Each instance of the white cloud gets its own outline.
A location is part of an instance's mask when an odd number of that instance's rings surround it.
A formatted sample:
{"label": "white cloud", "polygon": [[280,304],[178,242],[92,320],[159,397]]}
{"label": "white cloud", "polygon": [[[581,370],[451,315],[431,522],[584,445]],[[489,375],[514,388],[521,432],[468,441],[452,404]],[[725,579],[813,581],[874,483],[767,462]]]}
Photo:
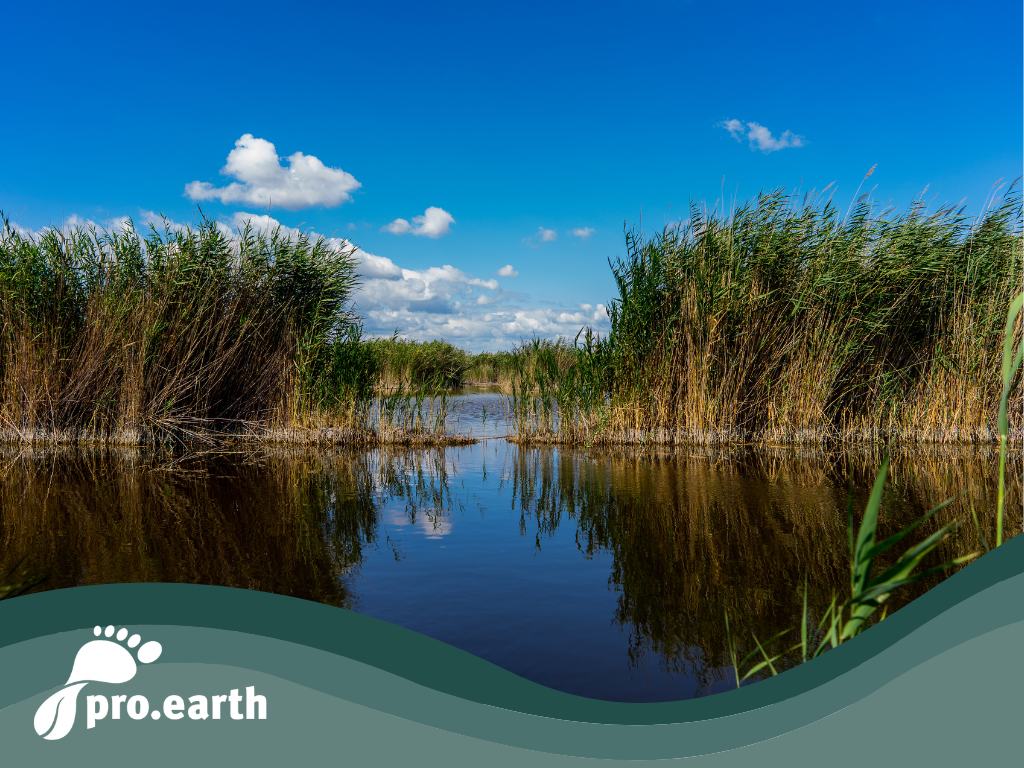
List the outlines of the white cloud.
{"label": "white cloud", "polygon": [[236,230],[241,230],[247,225],[257,232],[268,234],[278,229],[283,233],[291,237],[295,237],[301,234],[301,230],[281,224],[278,220],[268,215],[243,212],[235,212],[230,218],[230,224]]}
{"label": "white cloud", "polygon": [[36,231],[20,225],[15,222],[8,221],[4,223],[20,237],[26,239],[36,239],[40,233]]}
{"label": "white cloud", "polygon": [[[77,229],[88,229],[99,228],[103,226],[99,223],[91,219],[81,217],[77,214],[71,214],[65,221],[61,228],[62,230]],[[118,220],[114,219],[109,223],[112,224],[111,229],[118,229]]]}
{"label": "white cloud", "polygon": [[408,220],[403,218],[397,218],[383,228],[383,230],[396,235],[400,235],[407,234],[412,231],[412,226]]}
{"label": "white cloud", "polygon": [[167,217],[152,210],[142,210],[140,213],[140,224],[146,228],[152,227],[162,232],[166,229],[172,232],[178,232],[187,229],[187,225],[168,219]]}
{"label": "white cloud", "polygon": [[542,226],[539,226],[533,235],[523,238],[522,242],[529,247],[536,248],[543,244],[556,241],[558,237],[558,233],[555,229]]}
{"label": "white cloud", "polygon": [[372,254],[357,248],[356,255],[360,264],[359,273],[363,278],[393,280],[402,278],[402,270],[389,258]]}
{"label": "white cloud", "polygon": [[432,314],[402,310],[371,309],[367,314],[367,332],[386,337],[397,328],[401,337],[422,340],[440,338],[473,351],[489,349],[508,349],[532,337],[573,339],[583,326],[591,326],[600,333],[607,333],[608,321],[605,306],[601,304],[585,309],[583,305],[573,308],[543,307],[518,307],[509,303],[499,307],[498,302],[485,301],[473,308],[461,307],[459,312],[448,314]]}
{"label": "white cloud", "polygon": [[208,182],[194,181],[186,185],[185,193],[190,199],[198,201],[217,200],[226,204],[239,203],[295,209],[317,206],[333,207],[349,201],[352,192],[361,186],[360,182],[344,170],[327,166],[317,157],[296,152],[286,158],[287,165],[283,165],[272,142],[245,133],[236,142],[221,173],[237,180],[219,188]]}
{"label": "white cloud", "polygon": [[431,206],[426,209],[422,215],[413,217],[411,224],[407,219],[397,218],[384,227],[384,231],[397,235],[411,234],[415,236],[422,236],[432,238],[437,238],[447,234],[455,220],[450,213],[439,207]]}
{"label": "white cloud", "polygon": [[572,236],[581,239],[586,239],[594,235],[595,229],[586,225],[585,227],[577,227],[572,229],[571,232]]}
{"label": "white cloud", "polygon": [[21,237],[36,240],[48,230],[53,230],[65,234],[73,230],[90,230],[120,232],[127,228],[130,222],[130,218],[125,216],[111,218],[103,221],[96,221],[92,219],[83,217],[73,213],[59,226],[45,226],[38,229],[34,229],[20,225],[16,222],[9,222],[11,228]]}
{"label": "white cloud", "polygon": [[723,128],[728,131],[733,138],[739,141],[742,137],[743,129],[743,122],[734,118],[723,121],[720,125]]}
{"label": "white cloud", "polygon": [[[357,248],[362,280],[355,296],[356,311],[363,317],[366,335],[387,337],[397,330],[402,338],[420,340],[443,339],[472,351],[507,349],[531,337],[573,339],[583,326],[590,325],[600,332],[606,332],[609,324],[605,306],[585,304],[577,307],[541,306],[520,294],[505,293],[497,280],[476,277],[450,265],[415,270],[401,267],[388,258],[371,255]],[[513,277],[517,273],[513,265],[505,265],[498,272],[499,277]]]}
{"label": "white cloud", "polygon": [[744,122],[734,118],[723,121],[720,125],[737,141],[741,141],[746,138],[751,148],[767,153],[789,148],[798,148],[804,146],[805,142],[804,138],[787,130],[777,137],[765,126],[756,122]]}
{"label": "white cloud", "polygon": [[[341,249],[352,249],[359,265],[358,272],[365,279],[379,279],[392,280],[401,278],[403,272],[391,259],[371,254],[358,247],[346,238],[330,237],[325,239],[331,246]],[[236,212],[229,219],[230,228],[232,232],[243,229],[247,222],[256,231],[269,232],[280,227],[283,233],[293,237],[298,236],[302,230],[284,225],[274,218],[267,215],[242,212]],[[310,236],[315,238],[317,233],[309,232]]]}

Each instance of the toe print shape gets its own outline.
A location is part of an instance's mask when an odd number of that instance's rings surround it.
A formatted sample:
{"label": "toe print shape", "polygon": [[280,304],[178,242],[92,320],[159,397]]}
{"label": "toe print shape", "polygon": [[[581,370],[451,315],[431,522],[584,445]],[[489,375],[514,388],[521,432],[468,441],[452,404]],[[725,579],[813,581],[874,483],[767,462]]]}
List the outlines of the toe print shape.
{"label": "toe print shape", "polygon": [[148,641],[140,646],[136,655],[140,663],[147,664],[154,662],[159,658],[162,652],[162,647],[160,643],[155,641]]}
{"label": "toe print shape", "polygon": [[137,634],[128,635],[128,630],[124,628],[116,629],[112,624],[104,628],[97,625],[93,630],[94,640],[87,641],[77,652],[71,672],[63,688],[46,699],[36,712],[34,726],[37,734],[48,740],[62,739],[71,729],[75,720],[78,694],[87,683],[94,682],[117,684],[127,682],[134,678],[138,670],[137,663],[148,664],[157,660],[163,652],[160,642],[149,641],[139,646],[142,638]]}
{"label": "toe print shape", "polygon": [[81,682],[123,683],[132,679],[137,672],[137,662],[145,664],[152,663],[158,659],[162,652],[162,645],[155,641],[146,642],[133,654],[132,650],[142,641],[137,633],[128,638],[128,630],[124,628],[118,630],[112,625],[103,629],[97,625],[92,632],[98,639],[89,641],[81,647],[76,655],[72,670],[65,685]]}

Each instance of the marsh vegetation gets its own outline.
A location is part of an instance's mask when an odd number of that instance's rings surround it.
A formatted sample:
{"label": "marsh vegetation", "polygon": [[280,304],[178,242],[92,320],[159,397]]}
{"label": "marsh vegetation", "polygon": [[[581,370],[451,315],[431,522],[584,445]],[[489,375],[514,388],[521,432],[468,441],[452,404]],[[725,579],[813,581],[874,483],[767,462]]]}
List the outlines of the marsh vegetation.
{"label": "marsh vegetation", "polygon": [[635,700],[678,699],[773,674],[844,642],[1023,527],[1021,489],[1022,240],[1020,198],[1015,191],[977,221],[952,210],[881,213],[862,200],[847,210],[770,194],[724,217],[694,209],[686,223],[646,240],[628,234],[626,255],[611,265],[617,286],[607,335],[585,327],[573,340],[531,340],[510,351],[472,355],[446,342],[365,338],[351,301],[357,282],[355,253],[320,240],[246,228],[233,234],[206,220],[193,229],[50,230],[34,239],[5,226],[0,238],[0,466],[0,596],[106,581],[184,581],[261,589],[354,608],[438,637],[546,684],[586,695]]}
{"label": "marsh vegetation", "polygon": [[[900,214],[881,212],[861,200],[844,213],[829,202],[795,201],[779,193],[765,196],[725,217],[693,208],[688,222],[647,240],[629,234],[626,256],[612,264],[619,295],[610,303],[610,332],[601,339],[584,330],[574,343],[537,343],[524,347],[513,390],[519,438],[566,443],[819,443],[823,441],[931,443],[995,442],[998,434],[1004,319],[1024,277],[1020,198],[1016,190],[976,221],[951,208],[929,213],[920,205]],[[1019,413],[1023,404],[1018,372],[1009,385],[1009,411]],[[1014,324],[1014,348],[1021,343],[1021,321]],[[1011,426],[1010,440],[1020,440],[1021,424]]]}
{"label": "marsh vegetation", "polygon": [[356,444],[442,442],[443,400],[433,399],[434,382],[415,379],[410,387],[380,394],[378,374],[385,366],[377,344],[362,341],[360,321],[351,311],[351,295],[356,282],[354,253],[319,240],[245,228],[233,236],[205,220],[194,229],[151,230],[144,237],[130,224],[114,232],[93,229],[47,230],[38,238],[24,237],[7,224],[0,235],[0,437],[18,442],[89,443],[144,445],[209,443],[227,437],[238,439]]}
{"label": "marsh vegetation", "polygon": [[[359,444],[444,440],[445,395],[468,384],[493,384],[508,394],[516,440],[568,444],[820,443],[824,441],[927,443],[996,442],[1001,384],[991,373],[1001,367],[1004,316],[1024,277],[1020,195],[1016,188],[977,220],[949,208],[929,213],[919,204],[900,214],[877,210],[864,198],[843,212],[829,201],[795,200],[781,193],[766,195],[723,216],[694,207],[688,221],[647,240],[628,233],[625,256],[610,265],[619,294],[609,304],[610,331],[602,336],[585,327],[574,340],[529,340],[512,351],[471,355],[446,342],[364,338],[350,300],[357,281],[354,252],[318,239],[245,229],[232,235],[207,220],[190,230],[48,231],[34,240],[6,225],[0,239],[0,425],[7,439],[144,443],[209,439],[217,435]],[[1008,412],[1024,407],[1018,373],[1009,384]],[[1019,441],[1021,425],[1014,423],[1007,436]],[[1019,319],[1013,328],[1015,346],[1022,335]]]}

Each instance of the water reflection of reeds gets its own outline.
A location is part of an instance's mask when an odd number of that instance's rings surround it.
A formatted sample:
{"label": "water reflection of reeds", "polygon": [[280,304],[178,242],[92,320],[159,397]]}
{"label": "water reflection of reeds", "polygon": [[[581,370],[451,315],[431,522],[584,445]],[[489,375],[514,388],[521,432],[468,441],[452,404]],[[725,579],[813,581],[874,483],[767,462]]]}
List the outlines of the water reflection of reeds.
{"label": "water reflection of reeds", "polygon": [[[824,455],[820,452],[713,450],[688,452],[574,451],[540,448],[519,451],[512,477],[523,532],[535,534],[538,547],[558,525],[575,524],[578,547],[585,555],[606,549],[614,555],[610,582],[620,593],[617,620],[631,630],[631,654],[654,651],[674,666],[685,663],[693,674],[727,665],[723,615],[728,610],[736,636],[769,637],[797,622],[804,579],[809,581],[812,613],[823,611],[834,593],[842,595],[849,585],[846,513],[849,498],[859,516],[880,460],[873,451]],[[943,553],[950,557],[978,550],[993,539],[996,453],[993,449],[959,450],[937,449],[893,456],[892,481],[883,512],[882,535],[896,530],[945,498],[958,497],[934,524],[958,518],[963,524]],[[1008,508],[1019,511],[1010,528],[1020,532],[1020,481],[1014,481]],[[1013,458],[1010,475],[1019,479],[1023,465],[1019,454]],[[981,530],[974,525],[970,507],[978,513]]]}
{"label": "water reflection of reeds", "polygon": [[[190,582],[252,588],[342,605],[351,605],[347,575],[365,559],[366,548],[381,545],[383,524],[396,518],[441,537],[470,501],[468,487],[483,481],[487,470],[461,466],[462,449],[311,453],[283,448],[244,454],[173,458],[132,452],[48,450],[0,454],[0,575],[17,566],[47,579],[39,588],[118,582]],[[796,622],[805,577],[809,580],[812,614],[849,586],[845,507],[850,496],[859,515],[881,458],[875,451],[841,452],[729,449],[584,450],[510,447],[491,475],[502,478],[498,501],[518,511],[518,528],[508,535],[529,537],[542,551],[553,534],[569,525],[581,556],[611,553],[610,587],[619,594],[615,619],[629,630],[631,655],[654,653],[671,666],[704,678],[727,665],[723,615],[728,610],[736,637],[768,637]],[[990,449],[935,449],[895,455],[883,515],[883,536],[947,497],[958,497],[934,524],[958,518],[965,524],[946,545],[945,558],[975,551],[993,540],[997,453]],[[1011,456],[1007,530],[1020,532],[1022,456]]]}
{"label": "water reflection of reeds", "polygon": [[361,546],[375,535],[376,523],[364,459],[349,457],[342,461],[325,461],[313,455],[303,458],[265,453],[239,461],[237,457],[219,456],[177,461],[141,456],[137,453],[46,451],[4,456],[0,487],[4,563],[23,560],[28,568],[45,578],[44,588],[115,582],[189,582],[243,587],[313,599],[332,604],[345,604],[347,597],[342,575],[362,558]]}

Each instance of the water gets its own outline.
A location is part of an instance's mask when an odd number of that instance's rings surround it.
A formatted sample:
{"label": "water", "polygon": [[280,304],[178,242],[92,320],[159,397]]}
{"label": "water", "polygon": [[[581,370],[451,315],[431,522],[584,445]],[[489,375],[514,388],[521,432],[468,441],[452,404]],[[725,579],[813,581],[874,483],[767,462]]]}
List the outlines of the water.
{"label": "water", "polygon": [[[588,696],[637,702],[702,696],[733,686],[722,617],[728,609],[736,636],[765,638],[798,621],[804,577],[810,582],[812,612],[821,610],[847,583],[846,502],[850,486],[859,508],[872,481],[879,457],[868,452],[823,455],[818,451],[699,451],[520,448],[501,438],[508,433],[499,394],[475,393],[453,399],[448,426],[486,438],[475,445],[420,451],[318,452],[279,449],[175,459],[117,452],[5,451],[0,472],[0,583],[11,570],[46,578],[38,589],[126,581],[196,582],[266,590],[348,607],[438,638],[545,685]],[[979,510],[994,509],[995,455],[984,451],[925,451],[895,458],[884,516],[890,531],[955,492],[965,500],[948,512],[969,521],[969,503]],[[948,558],[978,548],[978,531],[969,523],[943,550]],[[1009,509],[1020,509],[1020,482],[1013,482]],[[1020,477],[1019,456],[1010,477]]]}
{"label": "water", "polygon": [[504,437],[514,433],[509,413],[508,398],[495,389],[487,387],[477,387],[464,390],[449,400],[446,430],[451,433],[470,435],[480,438]]}

